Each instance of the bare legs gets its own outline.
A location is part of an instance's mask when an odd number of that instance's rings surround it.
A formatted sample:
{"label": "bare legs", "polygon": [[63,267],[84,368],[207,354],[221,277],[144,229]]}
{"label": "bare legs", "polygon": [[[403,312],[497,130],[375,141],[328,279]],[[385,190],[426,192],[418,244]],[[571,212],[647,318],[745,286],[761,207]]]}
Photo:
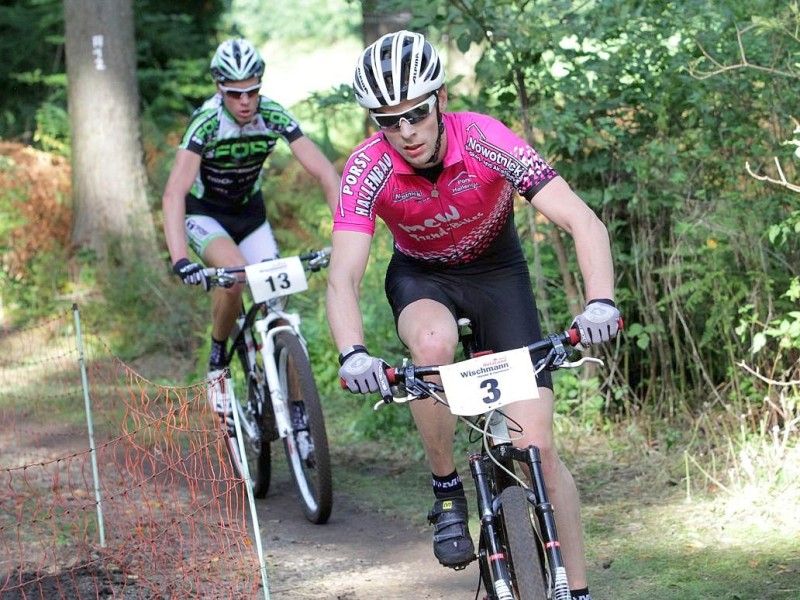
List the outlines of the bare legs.
{"label": "bare legs", "polygon": [[[240,311],[243,285],[239,284],[229,288],[215,288],[212,297],[212,338],[222,341],[227,338],[235,323]],[[210,242],[204,253],[204,260],[209,266],[218,267],[229,267],[246,265],[246,260],[232,239],[225,237],[219,237]]]}
{"label": "bare legs", "polygon": [[[556,519],[562,550],[571,588],[575,589],[586,587],[585,553],[577,488],[571,475],[560,459],[553,443],[553,395],[551,390],[541,387],[539,399],[517,403],[506,407],[509,416],[522,426],[525,436],[516,444],[523,447],[532,444],[539,446],[549,498],[556,509]],[[447,364],[453,362],[458,341],[458,332],[455,320],[449,310],[438,302],[426,299],[413,302],[403,310],[398,321],[398,330],[401,340],[409,347],[414,364]],[[454,471],[453,440],[456,419],[443,405],[436,405],[431,399],[412,402],[411,408],[432,472],[437,475],[446,476]]]}

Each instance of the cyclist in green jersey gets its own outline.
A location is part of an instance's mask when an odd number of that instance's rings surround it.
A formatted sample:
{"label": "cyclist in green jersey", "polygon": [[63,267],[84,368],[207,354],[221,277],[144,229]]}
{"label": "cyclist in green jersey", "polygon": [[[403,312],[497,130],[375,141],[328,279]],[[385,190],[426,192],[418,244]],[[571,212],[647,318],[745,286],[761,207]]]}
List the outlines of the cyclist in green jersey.
{"label": "cyclist in green jersey", "polygon": [[[177,150],[173,166],[163,194],[164,230],[174,272],[187,284],[207,287],[201,262],[214,267],[230,267],[253,263],[278,256],[278,248],[268,221],[260,186],[263,164],[280,140],[284,140],[305,170],[318,181],[332,211],[338,201],[339,173],[315,144],[304,135],[298,123],[283,106],[260,93],[265,64],[257,49],[248,40],[230,39],[219,45],[211,62],[211,73],[216,85],[216,93],[194,112]],[[216,288],[212,297],[212,324],[208,380],[219,381],[226,350],[226,341],[239,313],[243,285],[238,285],[228,289]],[[218,386],[210,398],[218,412],[226,412],[224,395]],[[189,258],[189,246],[201,260],[196,262]]]}

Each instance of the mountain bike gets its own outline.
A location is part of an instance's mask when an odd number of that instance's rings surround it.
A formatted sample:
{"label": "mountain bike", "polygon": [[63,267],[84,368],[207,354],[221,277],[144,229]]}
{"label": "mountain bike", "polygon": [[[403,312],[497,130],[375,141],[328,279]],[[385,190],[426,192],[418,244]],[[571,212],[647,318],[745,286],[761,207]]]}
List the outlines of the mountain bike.
{"label": "mountain bike", "polygon": [[[404,402],[429,397],[445,405],[471,428],[470,444],[480,443],[480,449],[469,456],[470,469],[475,485],[480,523],[480,536],[477,555],[480,575],[476,599],[483,586],[486,600],[567,600],[571,598],[556,527],[554,508],[548,500],[539,450],[535,445],[517,449],[512,443],[522,429],[502,412],[502,407],[513,402],[530,398],[536,387],[535,374],[541,371],[578,367],[587,362],[603,363],[597,358],[583,357],[573,363],[568,360],[574,346],[580,341],[576,329],[554,334],[520,349],[496,353],[475,351],[470,320],[459,318],[459,336],[466,360],[449,365],[433,366],[406,364],[386,370],[395,397],[375,403],[376,409],[385,403]],[[527,484],[519,472],[519,465],[526,466],[531,483]],[[441,383],[424,379],[439,375]]]}
{"label": "mountain bike", "polygon": [[254,496],[263,499],[268,492],[272,471],[271,442],[282,438],[289,469],[306,517],[312,523],[322,524],[328,520],[332,509],[332,479],[327,434],[319,395],[309,360],[307,343],[301,332],[301,319],[298,313],[285,311],[287,297],[308,290],[307,272],[316,272],[329,265],[330,247],[297,256],[275,259],[240,267],[203,269],[210,286],[229,287],[246,281],[252,301],[248,308],[243,301],[241,314],[230,336],[232,343],[225,359],[225,374],[218,383],[228,387],[233,409],[237,411],[241,427],[245,456],[241,455],[235,427],[222,416],[222,422],[227,424],[226,443],[231,462],[238,476],[245,479],[243,463],[246,459]]}

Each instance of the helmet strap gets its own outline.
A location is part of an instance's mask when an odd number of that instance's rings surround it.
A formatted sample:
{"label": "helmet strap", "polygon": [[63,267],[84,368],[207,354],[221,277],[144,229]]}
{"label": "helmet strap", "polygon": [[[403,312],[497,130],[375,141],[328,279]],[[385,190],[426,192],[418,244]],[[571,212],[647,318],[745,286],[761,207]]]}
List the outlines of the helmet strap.
{"label": "helmet strap", "polygon": [[439,109],[438,96],[438,90],[435,94],[437,98],[436,107],[437,128],[438,128],[437,138],[433,153],[427,163],[435,164],[436,160],[441,148],[442,138],[445,128],[442,115]]}

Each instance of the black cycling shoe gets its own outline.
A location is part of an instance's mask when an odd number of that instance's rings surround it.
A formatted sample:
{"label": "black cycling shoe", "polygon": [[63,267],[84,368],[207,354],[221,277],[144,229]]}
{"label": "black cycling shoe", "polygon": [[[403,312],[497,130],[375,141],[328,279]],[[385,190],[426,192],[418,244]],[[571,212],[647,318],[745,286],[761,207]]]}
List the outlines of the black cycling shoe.
{"label": "black cycling shoe", "polygon": [[442,565],[456,569],[462,569],[475,558],[474,547],[468,528],[468,512],[467,501],[465,497],[436,499],[432,510],[428,515],[428,522],[434,525],[433,547],[435,556]]}

